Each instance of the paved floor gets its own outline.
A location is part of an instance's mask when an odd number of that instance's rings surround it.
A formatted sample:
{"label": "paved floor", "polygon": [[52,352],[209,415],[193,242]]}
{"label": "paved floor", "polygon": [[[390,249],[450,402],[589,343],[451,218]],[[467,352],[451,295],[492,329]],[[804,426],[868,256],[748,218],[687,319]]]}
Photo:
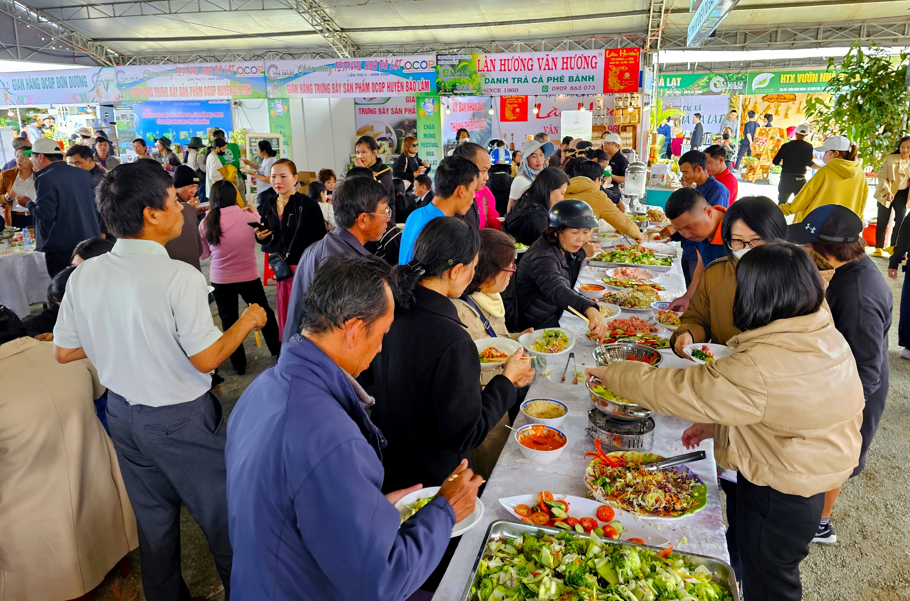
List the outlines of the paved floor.
{"label": "paved floor", "polygon": [[[910,450],[910,361],[900,360],[897,342],[898,313],[895,309],[890,349],[891,367],[891,388],[882,424],[869,454],[867,468],[860,476],[846,484],[832,516],[839,542],[825,547],[814,545],[802,566],[805,601],[860,601],[870,599],[881,601],[910,599],[910,572],[906,569],[910,556],[902,533],[910,531],[910,517],[907,510],[907,492],[910,488],[910,472],[906,468]],[[182,542],[182,565],[185,578],[193,595],[218,601],[224,598],[219,578],[200,529],[184,509],[181,522]],[[227,361],[218,370],[226,381],[214,390],[229,413],[245,387],[260,373],[275,363],[266,348],[257,349],[251,334],[244,343],[248,358],[247,376],[236,376]],[[137,601],[144,601],[139,574],[138,553],[132,552],[134,570],[126,579],[110,575],[95,592],[96,601],[127,599],[135,592]],[[759,194],[776,199],[776,189],[770,185],[741,183],[740,196]],[[897,281],[888,280],[893,290],[895,308],[899,305],[903,272]],[[273,283],[265,288],[269,301],[275,308],[275,288]],[[887,261],[875,259],[884,274]],[[118,597],[114,592],[115,583],[121,589]],[[213,303],[212,308],[216,322],[220,325]],[[870,204],[874,215],[873,200]]]}

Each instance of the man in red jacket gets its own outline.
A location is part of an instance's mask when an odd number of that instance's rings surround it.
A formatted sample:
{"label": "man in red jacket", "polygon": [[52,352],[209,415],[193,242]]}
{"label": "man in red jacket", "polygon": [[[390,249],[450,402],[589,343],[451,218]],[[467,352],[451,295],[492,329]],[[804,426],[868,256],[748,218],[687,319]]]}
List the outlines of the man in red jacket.
{"label": "man in red jacket", "polygon": [[729,204],[731,204],[737,199],[738,191],[738,182],[736,177],[728,168],[725,162],[725,151],[720,145],[712,145],[704,150],[707,158],[707,172],[729,190]]}

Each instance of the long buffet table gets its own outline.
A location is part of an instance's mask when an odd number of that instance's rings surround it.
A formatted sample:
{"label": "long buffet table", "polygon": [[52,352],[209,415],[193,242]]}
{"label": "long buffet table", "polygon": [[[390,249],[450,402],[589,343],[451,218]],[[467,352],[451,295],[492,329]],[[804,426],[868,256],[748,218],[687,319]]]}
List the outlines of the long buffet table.
{"label": "long buffet table", "polygon": [[[596,449],[585,430],[589,423],[587,413],[593,406],[582,378],[577,385],[572,385],[571,366],[564,384],[559,383],[565,363],[563,358],[548,365],[551,371],[549,376],[537,375],[526,399],[551,398],[564,402],[569,408],[569,414],[560,428],[568,436],[568,447],[557,460],[549,464],[539,464],[524,458],[513,435],[506,445],[479,501],[484,504],[484,513],[479,523],[463,535],[446,573],[433,598],[438,601],[453,601],[461,599],[489,524],[498,519],[516,520],[499,503],[498,499],[523,494],[535,494],[544,490],[559,494],[585,497],[587,492],[583,474],[590,460],[584,458],[585,453]],[[678,519],[642,519],[639,524],[655,528],[680,551],[705,555],[729,562],[717,482],[712,440],[705,440],[699,448],[706,451],[708,459],[687,465],[708,485],[708,502],[706,507],[693,515]],[[653,414],[656,425],[653,445],[650,451],[667,457],[687,452],[681,442],[681,434],[691,423],[677,418]],[[560,326],[576,335],[574,349],[578,371],[596,366],[592,353],[596,345],[586,338],[587,326],[583,321],[567,312],[560,322]],[[667,289],[664,295],[668,298],[679,296],[686,290],[680,264],[675,260],[671,271],[662,274],[655,280]],[[661,368],[693,366],[690,361],[678,358],[669,350],[664,350]],[[585,266],[578,283],[599,283],[597,272]],[[528,422],[523,414],[519,414],[515,424],[516,429]],[[648,315],[634,314],[647,320]]]}

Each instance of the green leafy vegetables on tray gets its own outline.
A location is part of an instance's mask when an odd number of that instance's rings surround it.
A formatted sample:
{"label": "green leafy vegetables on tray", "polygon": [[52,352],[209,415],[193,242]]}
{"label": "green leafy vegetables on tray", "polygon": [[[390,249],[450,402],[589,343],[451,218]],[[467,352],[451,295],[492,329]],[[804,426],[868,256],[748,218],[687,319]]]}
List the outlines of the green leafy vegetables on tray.
{"label": "green leafy vegetables on tray", "polygon": [[712,574],[706,567],[693,564],[667,550],[659,552],[642,547],[606,543],[594,533],[588,538],[565,532],[553,535],[540,531],[536,535],[526,534],[518,538],[503,538],[490,542],[478,567],[476,579],[471,588],[471,601],[533,600],[614,601],[654,601],[674,599],[690,599],[694,601],[732,601],[731,593],[712,579]]}
{"label": "green leafy vegetables on tray", "polygon": [[672,264],[672,257],[657,257],[652,250],[636,247],[616,247],[614,249],[600,253],[592,258],[593,261],[618,264],[669,266]]}

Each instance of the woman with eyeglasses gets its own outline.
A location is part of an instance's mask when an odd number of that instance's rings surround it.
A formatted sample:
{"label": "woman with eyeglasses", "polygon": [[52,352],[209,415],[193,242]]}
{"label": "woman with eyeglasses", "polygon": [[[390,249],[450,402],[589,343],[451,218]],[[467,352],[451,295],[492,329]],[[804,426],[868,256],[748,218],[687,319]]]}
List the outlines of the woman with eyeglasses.
{"label": "woman with eyeglasses", "polygon": [[429,163],[418,156],[418,147],[417,138],[413,136],[408,136],[403,139],[401,153],[393,165],[392,171],[393,177],[413,183],[416,176],[427,172],[429,168]]}

